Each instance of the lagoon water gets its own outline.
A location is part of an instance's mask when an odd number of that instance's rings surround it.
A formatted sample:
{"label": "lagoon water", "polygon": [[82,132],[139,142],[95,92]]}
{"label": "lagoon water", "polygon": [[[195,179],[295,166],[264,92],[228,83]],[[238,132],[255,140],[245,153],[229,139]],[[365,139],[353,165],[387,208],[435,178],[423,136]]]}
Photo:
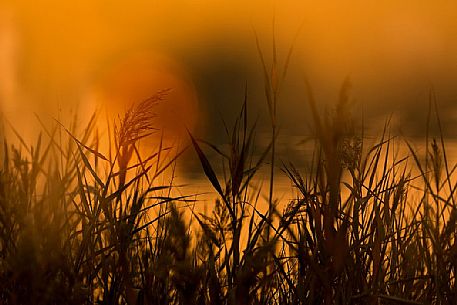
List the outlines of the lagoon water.
{"label": "lagoon water", "polygon": [[[309,81],[321,112],[330,111],[337,100],[342,83],[348,77],[351,81],[351,105],[354,115],[368,130],[367,137],[373,139],[379,135],[386,120],[391,117],[391,133],[413,139],[422,138],[425,133],[430,91],[435,91],[446,138],[450,148],[449,157],[455,156],[453,142],[456,137],[457,95],[457,4],[447,1],[385,1],[381,3],[354,0],[342,2],[314,1],[181,1],[180,5],[165,1],[137,1],[131,4],[120,1],[84,0],[73,3],[51,0],[42,1],[38,7],[25,0],[5,0],[0,5],[0,110],[25,139],[34,139],[40,129],[34,117],[36,113],[52,122],[57,116],[69,124],[73,109],[79,109],[81,126],[94,110],[101,110],[100,124],[117,119],[133,103],[153,95],[157,90],[172,88],[169,98],[158,107],[157,125],[167,130],[165,137],[186,137],[186,127],[197,136],[219,146],[227,142],[223,121],[230,126],[239,110],[247,88],[250,122],[258,121],[259,135],[256,144],[260,150],[268,140],[269,120],[264,93],[263,69],[256,43],[256,34],[268,74],[272,72],[274,38],[278,71],[274,71],[280,79],[290,46],[293,50],[278,105],[278,167],[281,160],[294,162],[303,172],[311,151],[299,143],[310,138],[312,124],[304,82]],[[181,163],[176,184],[193,184],[191,192],[209,192],[210,184],[204,179],[194,153],[188,152]],[[287,201],[291,196],[290,183],[277,168],[276,197]],[[267,189],[267,165],[260,174]],[[431,131],[436,137],[439,131],[434,123]],[[419,147],[423,140],[411,140]]]}

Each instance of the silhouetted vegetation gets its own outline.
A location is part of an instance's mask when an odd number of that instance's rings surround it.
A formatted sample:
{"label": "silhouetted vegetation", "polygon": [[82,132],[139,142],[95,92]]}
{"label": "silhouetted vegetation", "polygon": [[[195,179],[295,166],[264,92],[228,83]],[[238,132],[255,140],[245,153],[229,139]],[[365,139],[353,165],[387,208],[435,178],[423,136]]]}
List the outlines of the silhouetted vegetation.
{"label": "silhouetted vegetation", "polygon": [[[164,184],[163,174],[173,171],[180,153],[160,144],[148,157],[140,153],[139,144],[144,137],[160,136],[153,128],[154,104],[167,97],[164,91],[134,106],[110,128],[110,146],[107,152],[100,151],[95,115],[83,130],[77,129],[77,119],[67,127],[57,121],[50,130],[43,125],[43,133],[33,146],[18,137],[19,147],[4,143],[3,167],[0,173],[0,303],[5,304],[356,304],[453,304],[457,298],[455,275],[457,266],[456,225],[457,217],[455,167],[448,161],[443,137],[432,139],[425,135],[426,153],[424,158],[409,144],[390,136],[387,123],[377,142],[368,145],[361,128],[351,119],[347,83],[343,87],[335,111],[325,116],[320,115],[310,89],[306,88],[315,134],[315,150],[308,170],[301,172],[292,164],[284,162],[281,167],[295,188],[297,197],[282,208],[274,196],[275,138],[277,134],[275,110],[279,92],[276,62],[270,74],[263,60],[267,97],[272,125],[271,143],[264,151],[254,152],[255,126],[249,122],[247,96],[232,129],[225,129],[230,146],[225,150],[189,135],[204,174],[218,195],[209,213],[200,213],[191,205],[198,196],[175,196],[173,181]],[[268,195],[263,197],[256,175],[262,166],[271,166]],[[223,180],[207,155],[207,150],[214,150],[221,158],[224,171]],[[409,153],[402,156],[396,151],[398,146],[408,147]],[[437,105],[432,95],[430,105]]]}

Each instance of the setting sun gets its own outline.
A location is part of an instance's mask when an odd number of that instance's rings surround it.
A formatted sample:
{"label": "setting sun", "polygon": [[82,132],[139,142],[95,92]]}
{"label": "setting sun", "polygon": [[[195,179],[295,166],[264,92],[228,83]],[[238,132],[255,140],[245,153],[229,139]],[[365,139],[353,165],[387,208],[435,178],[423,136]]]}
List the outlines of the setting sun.
{"label": "setting sun", "polygon": [[162,305],[330,305],[457,304],[457,173],[457,1],[428,1],[198,0],[78,0],[4,0],[0,2],[0,305],[88,304]]}
{"label": "setting sun", "polygon": [[148,52],[143,52],[129,55],[113,62],[108,63],[94,79],[94,89],[90,90],[89,97],[86,102],[90,105],[97,105],[108,113],[109,120],[114,120],[136,103],[151,97],[159,91],[169,89],[166,99],[154,106],[156,114],[155,124],[157,129],[163,131],[165,138],[175,139],[185,137],[187,128],[191,132],[199,115],[199,107],[197,94],[195,88],[183,69],[179,64],[166,57]]}

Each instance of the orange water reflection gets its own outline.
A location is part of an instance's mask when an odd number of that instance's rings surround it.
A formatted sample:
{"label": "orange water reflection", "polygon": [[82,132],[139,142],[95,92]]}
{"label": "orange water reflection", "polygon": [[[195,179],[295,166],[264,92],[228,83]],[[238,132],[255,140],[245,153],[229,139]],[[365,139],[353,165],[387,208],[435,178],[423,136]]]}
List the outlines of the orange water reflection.
{"label": "orange water reflection", "polygon": [[[163,87],[173,87],[169,100],[158,107],[158,124],[172,140],[184,138],[181,148],[185,143],[185,127],[200,133],[201,137],[217,128],[204,122],[219,115],[216,111],[210,112],[209,108],[224,109],[225,118],[232,118],[239,108],[237,102],[243,94],[243,85],[249,78],[250,98],[258,108],[264,107],[262,72],[256,49],[253,28],[257,32],[267,63],[272,59],[271,49],[274,18],[279,63],[283,63],[288,50],[298,30],[302,26],[296,41],[287,84],[279,108],[281,130],[285,136],[278,153],[300,160],[300,151],[296,152],[294,137],[306,136],[310,122],[304,99],[303,78],[310,80],[321,107],[327,106],[336,100],[342,80],[349,74],[354,85],[353,95],[364,112],[366,124],[382,126],[387,116],[394,113],[393,130],[415,135],[424,133],[429,88],[433,84],[438,95],[447,137],[456,137],[453,126],[457,112],[456,101],[457,95],[457,4],[450,1],[366,1],[354,0],[341,2],[327,1],[209,1],[136,1],[128,4],[124,1],[84,0],[76,2],[44,0],[37,3],[25,0],[4,0],[0,5],[0,109],[25,138],[34,138],[38,129],[33,112],[50,114],[58,118],[60,108],[75,108],[78,104],[83,113],[82,120],[95,108],[109,109],[108,119],[113,119],[133,102],[144,99]],[[232,63],[242,62],[232,67],[243,71],[226,76],[223,69],[210,69],[222,62],[229,68]],[[213,84],[209,79],[220,84],[215,95],[207,94]],[[100,124],[105,124],[106,116],[100,115]],[[218,132],[213,137],[222,139],[223,131]],[[244,65],[253,75],[245,75]],[[231,87],[231,80],[239,77]]]}

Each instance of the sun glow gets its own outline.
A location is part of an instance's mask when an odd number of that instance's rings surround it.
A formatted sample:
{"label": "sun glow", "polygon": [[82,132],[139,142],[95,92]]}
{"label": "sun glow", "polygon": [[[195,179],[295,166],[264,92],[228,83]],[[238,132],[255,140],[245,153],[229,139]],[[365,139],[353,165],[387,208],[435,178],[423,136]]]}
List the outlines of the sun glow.
{"label": "sun glow", "polygon": [[[133,105],[149,98],[160,91],[167,90],[167,94],[162,101],[153,106],[156,116],[152,124],[162,133],[165,140],[171,143],[184,136],[187,129],[192,132],[199,113],[199,108],[196,90],[183,69],[177,62],[168,57],[148,52],[142,52],[129,55],[108,64],[94,80],[94,88],[89,90],[88,105],[95,105],[108,115],[106,117],[100,116],[100,123],[107,119],[111,122],[115,122],[119,118]],[[156,140],[161,137],[154,137]]]}

